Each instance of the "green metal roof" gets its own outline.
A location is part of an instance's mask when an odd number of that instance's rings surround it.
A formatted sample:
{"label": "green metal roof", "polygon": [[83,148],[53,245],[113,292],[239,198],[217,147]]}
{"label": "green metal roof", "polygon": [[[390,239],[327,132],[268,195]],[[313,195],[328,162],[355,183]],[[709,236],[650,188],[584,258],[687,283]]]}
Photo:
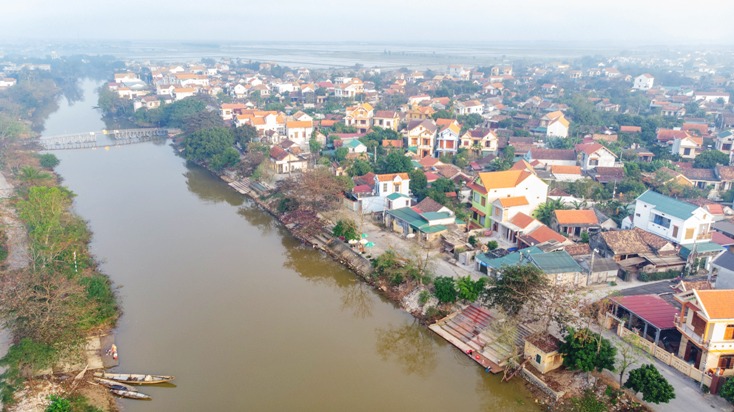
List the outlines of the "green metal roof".
{"label": "green metal roof", "polygon": [[[725,249],[722,246],[713,242],[704,242],[700,243],[695,243],[695,248],[696,254],[701,254],[706,253],[719,252]],[[690,254],[694,248],[694,243],[689,245],[683,245],[679,253],[683,259],[687,259]]]}
{"label": "green metal roof", "polygon": [[574,272],[582,272],[583,270],[579,265],[565,250],[531,255],[529,258],[536,266],[548,274],[552,274]]}
{"label": "green metal roof", "polygon": [[500,258],[491,258],[484,254],[477,254],[476,259],[483,265],[491,268],[498,269],[504,266],[513,266],[518,265],[521,259],[527,260],[528,256],[539,253],[543,253],[542,250],[534,246],[529,247],[509,254]]}
{"label": "green metal roof", "polygon": [[446,230],[446,226],[440,225],[429,226],[428,222],[410,207],[400,208],[386,211],[387,214],[395,217],[396,219],[404,221],[416,230],[425,233],[434,233]]}
{"label": "green metal roof", "polygon": [[394,200],[398,199],[402,197],[407,198],[409,198],[410,197],[401,193],[395,192],[385,197],[390,200]]}
{"label": "green metal roof", "polygon": [[356,139],[351,139],[346,143],[342,146],[354,149],[360,146],[365,146],[363,143]]}
{"label": "green metal roof", "polygon": [[698,206],[675,199],[661,194],[651,190],[648,190],[637,198],[637,199],[649,204],[654,205],[656,210],[683,220],[687,220],[698,207]]}
{"label": "green metal roof", "polygon": [[451,217],[451,214],[447,212],[426,212],[422,214],[422,216],[429,221],[434,220],[445,219]]}

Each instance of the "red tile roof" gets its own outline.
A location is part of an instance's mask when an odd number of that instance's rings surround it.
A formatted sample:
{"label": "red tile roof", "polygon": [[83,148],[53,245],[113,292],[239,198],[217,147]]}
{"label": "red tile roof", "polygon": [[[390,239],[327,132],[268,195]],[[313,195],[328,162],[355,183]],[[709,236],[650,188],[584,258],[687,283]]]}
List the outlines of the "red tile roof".
{"label": "red tile roof", "polygon": [[646,321],[657,328],[664,330],[675,328],[674,321],[675,316],[678,314],[678,310],[672,305],[656,295],[635,295],[633,296],[623,296],[613,297],[612,300],[629,311],[633,313],[638,317]]}

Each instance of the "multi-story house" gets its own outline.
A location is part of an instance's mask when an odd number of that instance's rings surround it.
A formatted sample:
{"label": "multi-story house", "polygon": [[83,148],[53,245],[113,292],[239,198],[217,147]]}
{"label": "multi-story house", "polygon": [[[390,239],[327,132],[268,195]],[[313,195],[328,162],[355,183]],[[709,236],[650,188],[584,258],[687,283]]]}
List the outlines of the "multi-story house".
{"label": "multi-story house", "polygon": [[436,150],[436,157],[439,157],[443,155],[452,155],[456,154],[459,146],[459,135],[461,130],[461,126],[456,119],[437,119],[436,122],[438,128]]}
{"label": "multi-story house", "polygon": [[484,110],[482,103],[476,100],[471,100],[464,102],[457,102],[455,105],[455,109],[458,115],[483,114]]}
{"label": "multi-story house", "polygon": [[686,361],[693,362],[694,367],[704,372],[726,376],[734,376],[734,303],[734,290],[694,290],[675,295],[675,299],[682,304],[680,313],[675,320],[676,328],[682,335],[679,347],[678,356]]}
{"label": "multi-story house", "polygon": [[673,139],[671,149],[671,153],[679,156],[686,159],[695,159],[697,155],[701,149],[703,143],[703,139],[699,137],[689,136],[685,136],[687,137]]}
{"label": "multi-story house", "polygon": [[433,120],[414,120],[409,123],[407,129],[408,146],[416,149],[416,154],[420,157],[432,156],[434,151],[437,127]]}
{"label": "multi-story house", "polygon": [[568,137],[570,123],[561,111],[556,111],[554,112],[548,113],[541,118],[540,127],[546,127],[546,137],[559,137],[564,138]]}
{"label": "multi-story house", "polygon": [[308,143],[312,136],[314,130],[312,121],[287,121],[286,124],[286,132],[287,138],[300,146],[303,146]]}
{"label": "multi-story house", "polygon": [[653,191],[648,190],[637,198],[632,222],[634,226],[646,231],[657,235],[678,244],[687,245],[698,243],[707,243],[712,238],[711,227],[714,218],[708,211],[701,207],[669,197]]}
{"label": "multi-story house", "polygon": [[471,219],[481,227],[488,228],[494,231],[508,231],[513,229],[509,223],[515,215],[521,212],[530,217],[537,206],[547,200],[548,185],[544,182],[532,171],[522,168],[523,169],[480,173],[476,179],[467,185],[472,190],[471,197]]}
{"label": "multi-story house", "polygon": [[356,106],[347,107],[344,121],[346,126],[355,127],[359,133],[366,133],[371,127],[374,114],[374,108],[368,103],[364,103]]}
{"label": "multi-story house", "polygon": [[576,150],[581,156],[581,168],[585,171],[599,167],[614,167],[617,156],[610,150],[604,146],[598,143],[589,143],[587,144],[581,144],[576,146]]}
{"label": "multi-story house", "polygon": [[491,129],[481,128],[466,131],[461,137],[461,147],[473,152],[484,155],[491,153],[496,153],[498,149],[498,139]]}
{"label": "multi-story house", "polygon": [[400,117],[397,111],[376,111],[372,119],[372,126],[379,127],[383,129],[389,129],[397,131],[400,123]]}
{"label": "multi-story house", "polygon": [[654,83],[654,78],[650,73],[645,73],[641,75],[634,78],[633,89],[644,90],[648,90],[652,88]]}

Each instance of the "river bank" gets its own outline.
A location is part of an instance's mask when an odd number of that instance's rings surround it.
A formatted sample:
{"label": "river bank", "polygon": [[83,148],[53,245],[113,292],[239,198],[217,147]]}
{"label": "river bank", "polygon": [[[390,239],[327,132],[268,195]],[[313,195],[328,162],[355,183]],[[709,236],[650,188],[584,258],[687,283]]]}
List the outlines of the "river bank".
{"label": "river bank", "polygon": [[[461,310],[464,305],[456,304],[444,304],[438,312],[427,312],[428,304],[418,304],[419,293],[428,289],[421,284],[405,284],[394,286],[385,281],[372,277],[373,267],[370,260],[361,253],[330,234],[328,224],[319,235],[306,235],[293,229],[293,225],[286,223],[277,209],[277,200],[268,201],[275,189],[264,183],[251,184],[250,178],[234,179],[229,175],[216,173],[209,170],[236,191],[252,200],[260,209],[266,212],[288,229],[291,235],[308,246],[321,251],[334,260],[345,266],[386,298],[416,319],[425,328],[432,331],[455,347],[486,372],[499,373],[504,369],[492,360],[472,351],[466,350],[470,347],[429,327],[440,319],[454,314]],[[541,406],[557,404],[559,398],[536,378],[532,380],[531,374],[519,374],[525,381],[525,387],[536,397],[535,402]],[[438,302],[433,298],[433,304]]]}

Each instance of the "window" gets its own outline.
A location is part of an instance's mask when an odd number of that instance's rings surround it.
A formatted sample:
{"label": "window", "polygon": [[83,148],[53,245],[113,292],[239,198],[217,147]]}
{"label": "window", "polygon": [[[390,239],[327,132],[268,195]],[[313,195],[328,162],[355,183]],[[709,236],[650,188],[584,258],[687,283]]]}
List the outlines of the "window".
{"label": "window", "polygon": [[692,228],[688,228],[687,230],[686,228],[685,237],[683,237],[687,240],[689,240],[693,238],[694,230],[696,229]]}
{"label": "window", "polygon": [[477,203],[480,202],[480,195],[476,192],[475,191],[473,195],[474,201],[475,202]]}
{"label": "window", "polygon": [[673,228],[672,237],[677,238],[678,234],[679,228],[678,226],[673,226]]}
{"label": "window", "polygon": [[485,206],[486,202],[486,198],[485,197],[481,197],[481,205],[484,206]]}
{"label": "window", "polygon": [[724,336],[724,340],[734,340],[734,325],[727,325],[725,331]]}
{"label": "window", "polygon": [[689,148],[685,148],[683,152],[683,156],[689,156],[691,153],[691,149]]}
{"label": "window", "polygon": [[664,217],[660,215],[655,214],[654,216],[653,214],[653,222],[654,224],[662,226],[666,228],[666,229],[669,228],[671,222],[670,219]]}
{"label": "window", "polygon": [[382,191],[385,192],[387,192],[388,188],[388,184],[387,183],[383,183]]}
{"label": "window", "polygon": [[599,162],[598,159],[594,158],[593,158],[589,160],[589,165],[592,166],[598,166]]}
{"label": "window", "polygon": [[538,364],[542,363],[541,362],[541,356],[540,354],[536,354],[535,361]]}

